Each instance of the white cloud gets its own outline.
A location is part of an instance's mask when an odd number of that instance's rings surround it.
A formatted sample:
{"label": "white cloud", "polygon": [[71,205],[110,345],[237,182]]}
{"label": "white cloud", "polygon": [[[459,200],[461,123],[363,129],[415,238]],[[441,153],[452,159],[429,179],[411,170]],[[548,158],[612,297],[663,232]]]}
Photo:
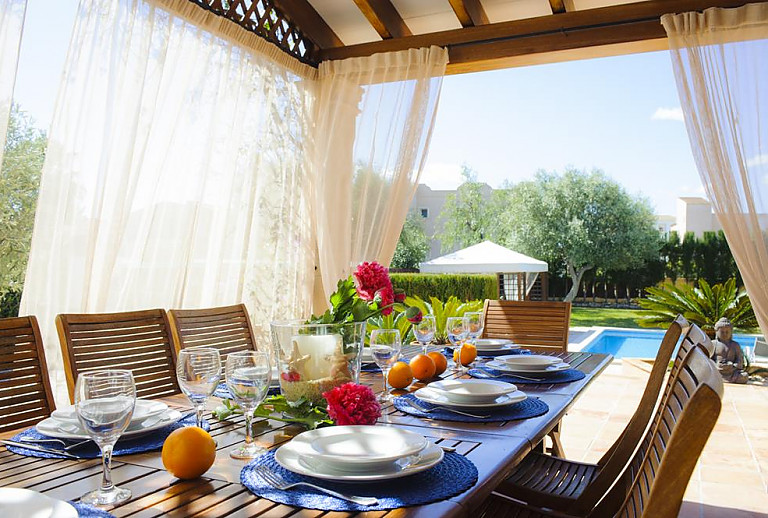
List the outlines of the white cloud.
{"label": "white cloud", "polygon": [[669,120],[682,122],[684,120],[683,115],[682,109],[680,107],[670,108],[658,107],[654,113],[651,117],[652,120]]}
{"label": "white cloud", "polygon": [[759,166],[768,165],[768,153],[764,153],[755,156],[747,160],[747,167],[755,167]]}
{"label": "white cloud", "polygon": [[419,182],[425,184],[435,190],[453,190],[463,183],[463,178],[461,174],[461,164],[434,163],[429,163],[425,165]]}

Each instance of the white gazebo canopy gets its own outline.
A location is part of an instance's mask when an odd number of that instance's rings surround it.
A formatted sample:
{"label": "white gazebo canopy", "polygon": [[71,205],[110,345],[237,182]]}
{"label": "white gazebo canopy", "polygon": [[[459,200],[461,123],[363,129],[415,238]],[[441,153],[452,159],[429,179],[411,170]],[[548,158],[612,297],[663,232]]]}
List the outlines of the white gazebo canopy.
{"label": "white gazebo canopy", "polygon": [[547,263],[501,246],[490,241],[483,242],[420,264],[420,272],[425,273],[539,273],[548,271]]}

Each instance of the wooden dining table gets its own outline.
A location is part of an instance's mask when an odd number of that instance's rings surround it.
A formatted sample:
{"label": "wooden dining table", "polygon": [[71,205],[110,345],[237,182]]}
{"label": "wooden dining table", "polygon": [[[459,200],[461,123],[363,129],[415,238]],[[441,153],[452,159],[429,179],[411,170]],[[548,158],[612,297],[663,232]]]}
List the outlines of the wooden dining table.
{"label": "wooden dining table", "polygon": [[[557,354],[575,368],[585,373],[586,377],[576,382],[557,384],[518,384],[521,390],[546,402],[550,410],[541,417],[503,422],[455,422],[420,418],[399,412],[390,404],[384,407],[380,423],[402,427],[418,432],[441,446],[451,447],[474,463],[478,470],[478,481],[473,487],[458,495],[436,503],[387,511],[371,511],[356,515],[368,517],[439,517],[470,516],[524,456],[537,446],[550,431],[555,428],[579,396],[613,359],[610,355],[581,352],[569,352]],[[240,483],[240,473],[246,462],[230,458],[229,453],[244,440],[244,424],[241,416],[225,421],[218,421],[209,414],[210,432],[217,443],[216,462],[205,475],[195,480],[179,481],[164,469],[159,451],[113,458],[112,477],[115,484],[130,489],[133,496],[129,501],[108,511],[118,517],[190,516],[211,517],[219,516],[276,518],[347,517],[357,514],[294,508],[255,496]],[[0,445],[0,487],[28,488],[63,500],[75,500],[101,483],[101,459],[78,460],[37,458],[15,454]],[[254,420],[255,440],[264,447],[276,448],[304,430],[300,426],[267,419]],[[382,375],[377,372],[363,372],[360,381],[382,390]],[[183,394],[163,399],[171,406],[184,411],[191,408]],[[402,353],[407,358],[419,350],[410,345]],[[220,403],[214,398],[208,402],[210,411]],[[3,439],[11,438],[18,431],[0,434]],[[425,385],[415,382],[408,390],[413,391]],[[447,372],[445,378],[456,377],[455,373]]]}

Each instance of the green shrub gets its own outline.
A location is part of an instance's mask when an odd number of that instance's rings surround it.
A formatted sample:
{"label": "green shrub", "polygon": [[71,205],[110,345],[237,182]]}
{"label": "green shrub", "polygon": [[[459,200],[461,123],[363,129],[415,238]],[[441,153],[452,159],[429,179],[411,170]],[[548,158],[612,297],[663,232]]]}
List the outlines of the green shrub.
{"label": "green shrub", "polygon": [[0,294],[0,318],[16,317],[18,315],[22,292],[21,290],[8,289]]}
{"label": "green shrub", "polygon": [[427,300],[431,297],[443,300],[455,297],[462,301],[473,300],[498,299],[498,283],[497,276],[492,274],[424,274],[392,273],[390,275],[394,288],[403,290],[408,296],[417,297]]}
{"label": "green shrub", "polygon": [[418,307],[424,315],[431,315],[435,317],[436,325],[436,330],[434,343],[441,344],[448,344],[449,342],[446,331],[447,318],[451,317],[462,317],[466,312],[482,311],[484,304],[484,300],[475,300],[463,302],[455,297],[450,297],[444,302],[435,297],[430,297],[429,302],[419,297],[413,297],[410,296],[406,298],[406,305]]}

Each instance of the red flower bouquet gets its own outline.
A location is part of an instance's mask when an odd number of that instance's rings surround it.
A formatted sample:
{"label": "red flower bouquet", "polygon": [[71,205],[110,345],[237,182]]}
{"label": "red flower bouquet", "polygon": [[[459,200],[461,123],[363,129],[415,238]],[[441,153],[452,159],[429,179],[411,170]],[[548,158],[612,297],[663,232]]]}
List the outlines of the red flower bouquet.
{"label": "red flower bouquet", "polygon": [[373,425],[381,415],[381,407],[370,387],[349,382],[322,393],[328,403],[327,410],[329,417],[338,425]]}

